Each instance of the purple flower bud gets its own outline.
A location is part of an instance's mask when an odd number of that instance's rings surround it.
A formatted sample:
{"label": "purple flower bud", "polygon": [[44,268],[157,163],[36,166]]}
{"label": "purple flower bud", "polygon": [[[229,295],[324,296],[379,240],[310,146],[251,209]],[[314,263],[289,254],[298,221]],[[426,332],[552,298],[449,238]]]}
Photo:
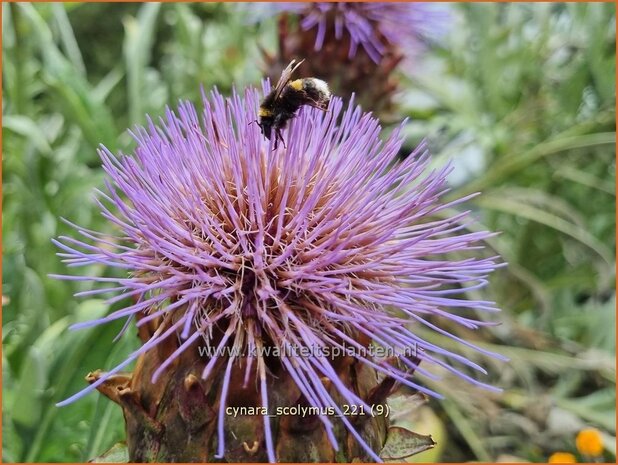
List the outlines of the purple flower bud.
{"label": "purple flower bud", "polygon": [[418,50],[421,43],[430,37],[434,39],[443,35],[450,15],[444,6],[427,3],[403,2],[310,2],[306,3],[282,3],[254,4],[251,8],[253,19],[258,20],[268,15],[283,12],[289,12],[299,15],[301,28],[306,31],[316,29],[315,50],[322,50],[328,35],[331,40],[350,40],[349,59],[356,55],[359,46],[368,54],[375,63],[379,63],[388,45],[393,46],[408,56]]}

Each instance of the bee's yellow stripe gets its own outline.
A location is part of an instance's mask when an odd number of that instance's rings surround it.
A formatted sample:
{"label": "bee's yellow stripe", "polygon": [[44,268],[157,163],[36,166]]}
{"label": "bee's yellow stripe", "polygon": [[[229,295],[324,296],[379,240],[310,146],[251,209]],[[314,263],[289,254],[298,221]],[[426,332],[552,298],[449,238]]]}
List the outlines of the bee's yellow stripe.
{"label": "bee's yellow stripe", "polygon": [[261,117],[265,117],[270,116],[272,115],[272,111],[268,110],[264,108],[260,108],[259,111],[258,115]]}
{"label": "bee's yellow stripe", "polygon": [[292,81],[289,85],[294,89],[298,91],[302,90],[303,86],[303,79],[299,79]]}

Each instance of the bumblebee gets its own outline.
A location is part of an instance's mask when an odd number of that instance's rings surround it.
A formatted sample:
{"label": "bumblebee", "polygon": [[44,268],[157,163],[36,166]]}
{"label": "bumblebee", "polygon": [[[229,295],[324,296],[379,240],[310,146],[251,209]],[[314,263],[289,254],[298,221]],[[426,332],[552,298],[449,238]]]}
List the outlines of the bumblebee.
{"label": "bumblebee", "polygon": [[331,93],[326,82],[312,77],[292,80],[291,77],[295,70],[302,64],[304,59],[297,63],[293,59],[282,73],[275,88],[265,97],[260,106],[259,113],[259,121],[256,121],[263,135],[271,141],[273,130],[275,135],[274,150],[278,147],[279,140],[285,145],[281,132],[286,126],[289,120],[295,117],[298,110],[302,105],[308,105],[326,111],[331,97]]}

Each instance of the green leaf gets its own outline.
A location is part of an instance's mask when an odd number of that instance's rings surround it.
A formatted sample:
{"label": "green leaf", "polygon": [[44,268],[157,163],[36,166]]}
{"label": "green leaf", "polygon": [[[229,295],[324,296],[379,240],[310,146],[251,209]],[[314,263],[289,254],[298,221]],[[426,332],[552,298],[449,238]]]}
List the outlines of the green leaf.
{"label": "green leaf", "polygon": [[[541,143],[529,151],[525,151],[520,154],[514,154],[501,158],[500,161],[493,165],[484,176],[466,186],[464,192],[469,193],[484,190],[487,186],[500,184],[499,182],[545,157],[553,155],[569,150],[595,147],[605,145],[614,145],[616,140],[616,136],[615,132],[605,132],[601,133],[580,135],[559,135],[552,139]],[[459,191],[457,195],[462,195]],[[568,129],[567,133],[572,131]]]}
{"label": "green leaf", "polygon": [[137,19],[130,17],[125,22],[126,35],[124,45],[124,54],[126,65],[128,84],[129,112],[130,119],[134,124],[144,120],[144,112],[143,93],[146,86],[146,68],[151,59],[156,21],[160,7],[160,3],[147,3],[140,8]]}
{"label": "green leaf", "polygon": [[589,422],[596,424],[610,431],[615,431],[616,427],[616,420],[615,409],[616,403],[615,392],[615,388],[613,387],[594,392],[582,398],[571,399],[565,399],[559,398],[555,399],[557,405],[564,409],[572,412]]}
{"label": "green leaf", "polygon": [[[81,377],[81,373],[84,369],[83,361],[88,355],[95,337],[102,332],[102,328],[92,328],[88,330],[65,332],[65,336],[56,340],[57,344],[52,354],[55,360],[52,364],[54,373],[53,385],[54,391],[54,401],[58,401],[67,395],[67,387]],[[49,401],[36,431],[36,434],[30,443],[25,460],[27,462],[36,462],[40,451],[46,443],[45,441],[53,426],[55,417],[60,413],[60,409],[56,407]],[[102,317],[109,308],[100,300],[93,299],[83,302],[77,309],[78,321],[83,321],[87,318],[94,319]]]}
{"label": "green leaf", "polygon": [[[3,117],[2,124],[3,128],[21,136],[33,143],[37,150],[44,154],[50,154],[52,150],[44,133],[35,121],[26,116],[16,115],[7,115]],[[8,153],[4,156],[11,155]]]}
{"label": "green leaf", "polygon": [[[54,42],[52,33],[44,20],[31,4],[19,3],[19,8],[30,23],[32,34],[43,58],[42,78],[44,82],[56,95],[66,114],[70,115],[72,122],[80,127],[89,143],[94,149],[101,143],[105,144],[110,150],[115,151],[116,141],[116,130],[112,116],[108,108],[101,102],[93,98],[91,86],[84,77],[60,51]],[[93,152],[91,158],[97,157]]]}
{"label": "green leaf", "polygon": [[386,461],[399,461],[407,458],[434,447],[435,443],[430,435],[422,435],[413,432],[401,427],[394,426],[389,428],[386,442],[380,454],[380,458]]}
{"label": "green leaf", "polygon": [[584,186],[602,191],[615,197],[616,194],[614,182],[600,178],[590,173],[572,166],[567,165],[565,166],[559,166],[555,172],[555,176],[561,177],[567,180],[582,184]]}
{"label": "green leaf", "polygon": [[109,426],[114,422],[123,424],[122,411],[119,406],[103,396],[98,396],[97,403],[93,423],[91,427],[87,445],[86,446],[85,454],[86,460],[95,455],[97,451],[101,450],[108,442],[110,434],[115,433],[115,429]]}
{"label": "green leaf", "polygon": [[[84,462],[99,454],[101,450],[104,450],[124,435],[118,436],[118,425],[124,425],[122,410],[119,406],[101,394],[97,399],[97,404],[93,417],[88,440],[83,457]],[[124,337],[114,345],[105,361],[103,366],[113,366],[118,360],[122,360],[124,354],[130,351],[132,344],[136,342],[131,338]],[[120,429],[124,430],[123,426]]]}
{"label": "green leaf", "polygon": [[479,461],[486,462],[492,462],[491,457],[485,443],[477,433],[477,429],[473,425],[469,419],[465,416],[456,403],[450,400],[444,400],[441,404],[449,417],[463,437]]}
{"label": "green leaf", "polygon": [[47,374],[49,366],[45,359],[45,355],[37,347],[31,347],[28,352],[19,380],[14,399],[13,404],[11,408],[13,421],[25,428],[31,429],[38,425],[42,414],[44,401],[43,395],[47,385]]}
{"label": "green leaf", "polygon": [[519,217],[528,219],[550,227],[577,240],[591,249],[599,255],[609,267],[613,261],[613,254],[610,249],[582,227],[567,221],[545,210],[518,201],[514,199],[510,199],[488,193],[483,194],[485,195],[475,199],[475,203],[482,208],[505,212]]}
{"label": "green leaf", "polygon": [[128,463],[129,461],[128,447],[127,447],[126,443],[117,443],[109,450],[105,453],[91,461],[93,463]]}
{"label": "green leaf", "polygon": [[93,96],[97,101],[104,102],[117,85],[119,84],[124,76],[124,70],[119,64],[109,72],[97,85],[93,90]]}
{"label": "green leaf", "polygon": [[74,68],[83,75],[85,75],[86,71],[82,56],[70,22],[66,10],[65,3],[52,3],[51,6],[52,13],[58,25],[61,40],[67,55]]}

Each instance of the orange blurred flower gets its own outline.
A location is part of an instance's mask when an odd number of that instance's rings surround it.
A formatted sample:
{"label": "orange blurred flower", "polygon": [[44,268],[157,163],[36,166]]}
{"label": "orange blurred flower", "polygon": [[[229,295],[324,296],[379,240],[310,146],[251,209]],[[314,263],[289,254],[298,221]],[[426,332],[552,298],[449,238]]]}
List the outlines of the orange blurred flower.
{"label": "orange blurred flower", "polygon": [[555,452],[549,457],[548,462],[549,463],[576,463],[576,459],[574,455],[570,453],[566,452]]}
{"label": "orange blurred flower", "polygon": [[601,434],[597,429],[591,428],[586,428],[579,432],[576,438],[576,446],[579,452],[583,455],[594,457],[600,456],[603,451],[603,442]]}

